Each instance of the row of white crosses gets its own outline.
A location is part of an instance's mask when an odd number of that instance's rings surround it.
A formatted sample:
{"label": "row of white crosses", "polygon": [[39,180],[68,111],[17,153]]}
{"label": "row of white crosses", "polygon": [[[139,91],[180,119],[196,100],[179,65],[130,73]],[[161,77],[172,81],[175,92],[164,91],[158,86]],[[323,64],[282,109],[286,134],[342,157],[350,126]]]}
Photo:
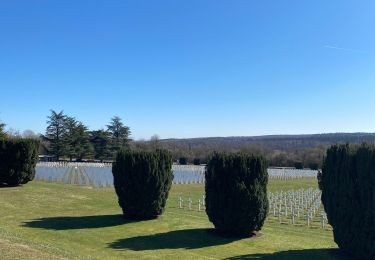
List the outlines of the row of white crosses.
{"label": "row of white crosses", "polygon": [[38,162],[36,166],[37,167],[43,167],[58,168],[62,168],[81,167],[89,167],[106,168],[110,168],[112,167],[112,163],[99,163],[79,162]]}
{"label": "row of white crosses", "polygon": [[[75,162],[39,162],[36,167],[37,173],[36,180],[42,180],[47,179],[55,182],[62,179],[64,173],[68,170],[72,169],[84,171],[90,175],[94,179],[101,179],[105,178],[104,182],[106,180],[111,183],[114,181],[108,177],[111,175],[112,167],[112,163],[97,163]],[[173,165],[172,168],[174,175],[173,184],[193,184],[204,183],[205,179],[205,166],[185,165]]]}
{"label": "row of white crosses", "polygon": [[[35,179],[38,180],[53,182],[61,182],[67,184],[77,184],[80,186],[107,187],[113,187],[113,183],[112,168],[111,164],[107,163],[82,163],[74,162],[70,163],[66,162],[39,162],[36,167],[36,175]],[[75,178],[77,178],[77,183],[75,183]]]}
{"label": "row of white crosses", "polygon": [[318,173],[318,171],[316,170],[304,169],[284,168],[268,168],[268,173],[269,177],[273,179],[284,180],[298,179],[307,178],[316,178]]}
{"label": "row of white crosses", "polygon": [[320,223],[322,228],[326,228],[327,217],[325,213],[321,208],[321,193],[319,189],[308,188],[310,189],[304,189],[294,190],[275,192],[276,193],[269,192],[268,197],[270,208],[270,214],[279,219],[277,220],[281,223],[284,218],[290,219],[293,225],[299,220],[301,219],[306,222],[308,227],[310,227],[315,216],[321,211]]}
{"label": "row of white crosses", "polygon": [[[327,216],[321,206],[321,193],[319,189],[308,188],[310,189],[305,189],[282,191],[273,193],[269,191],[268,197],[270,208],[269,214],[279,219],[280,224],[285,218],[288,220],[290,219],[293,225],[300,221],[305,222],[309,228],[312,224],[312,222],[319,212],[320,214],[320,223],[322,228],[325,229],[327,222]],[[189,196],[185,201],[180,193],[179,194],[178,201],[178,209],[184,209],[193,210],[193,201]],[[197,201],[197,210],[202,211],[205,206],[205,196],[201,196]]]}
{"label": "row of white crosses", "polygon": [[[38,162],[36,169],[37,171],[36,180],[61,181],[64,177],[66,171],[72,169],[83,172],[89,175],[90,183],[86,182],[86,186],[91,183],[94,187],[103,186],[113,186],[113,180],[111,176],[112,167],[112,163],[97,163],[75,162]],[[203,184],[205,181],[205,166],[203,165],[198,166],[192,165],[173,165],[172,170],[174,175],[173,184]],[[268,173],[270,178],[281,180],[286,180],[312,177],[316,178],[317,175],[317,171],[307,170],[299,170],[291,168],[269,168]],[[64,183],[69,183],[71,182],[64,179]],[[82,182],[80,178],[78,182]]]}
{"label": "row of white crosses", "polygon": [[[186,200],[186,204],[184,204],[184,201],[181,194],[180,193],[178,200],[178,208],[181,209],[187,208],[189,210],[193,210],[193,201],[189,196],[188,199]],[[197,209],[198,211],[202,211],[205,206],[205,195],[202,196],[202,197],[198,199],[197,204]]]}

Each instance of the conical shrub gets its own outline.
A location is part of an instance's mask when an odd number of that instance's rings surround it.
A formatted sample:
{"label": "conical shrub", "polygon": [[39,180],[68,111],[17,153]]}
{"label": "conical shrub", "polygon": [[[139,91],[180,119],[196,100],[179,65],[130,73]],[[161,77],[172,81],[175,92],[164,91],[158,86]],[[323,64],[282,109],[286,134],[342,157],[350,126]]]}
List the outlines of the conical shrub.
{"label": "conical shrub", "polygon": [[210,157],[206,170],[206,181],[205,185],[206,197],[206,211],[210,220],[219,232],[227,235],[242,236],[248,236],[255,231],[259,231],[262,227],[266,218],[268,210],[267,185],[268,181],[267,166],[266,162],[263,158],[240,153],[235,154],[215,153]]}
{"label": "conical shrub", "polygon": [[375,146],[367,144],[357,145],[350,145],[335,145],[328,149],[326,157],[324,161],[322,171],[318,176],[319,182],[319,186],[322,191],[322,200],[329,222],[332,226],[335,241],[341,249],[356,259],[375,259]]}
{"label": "conical shrub", "polygon": [[11,186],[16,186],[21,184],[25,184],[30,181],[34,179],[35,175],[35,169],[38,158],[39,144],[40,144],[39,140],[35,139],[9,138],[0,139],[0,183],[5,183]]}
{"label": "conical shrub", "polygon": [[166,203],[173,179],[172,166],[172,156],[168,151],[158,150],[153,152],[137,151],[132,151],[128,150],[119,152],[113,166],[114,185],[118,197],[118,201],[125,217],[129,219],[150,219],[155,218],[162,214]]}

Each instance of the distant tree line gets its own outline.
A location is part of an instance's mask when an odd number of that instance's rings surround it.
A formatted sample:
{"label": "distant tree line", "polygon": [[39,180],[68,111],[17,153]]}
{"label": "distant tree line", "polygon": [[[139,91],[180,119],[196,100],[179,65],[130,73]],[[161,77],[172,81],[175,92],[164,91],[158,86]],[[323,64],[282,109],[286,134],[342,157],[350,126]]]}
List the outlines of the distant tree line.
{"label": "distant tree line", "polygon": [[57,112],[51,109],[51,114],[48,116],[46,132],[42,137],[48,153],[56,157],[56,160],[61,160],[62,158],[70,160],[82,161],[84,159],[93,159],[102,161],[114,159],[118,151],[129,148],[130,141],[129,137],[131,133],[129,127],[124,125],[120,117],[114,116],[106,127],[106,129],[102,129],[89,131],[87,126],[82,122],[73,117],[66,115],[63,111]]}
{"label": "distant tree line", "polygon": [[173,156],[173,160],[182,164],[206,164],[208,158],[212,153],[213,151],[220,152],[240,152],[263,156],[268,162],[269,166],[304,168],[318,169],[321,168],[323,159],[327,148],[325,145],[319,145],[315,147],[310,147],[294,149],[276,149],[271,147],[267,144],[253,144],[245,143],[242,145],[238,146],[228,143],[216,144],[208,143],[210,142],[199,144],[190,144],[188,141],[184,142],[180,140],[176,141],[166,140],[160,140],[154,136],[150,141],[141,140],[137,141],[132,141],[130,145],[134,149],[149,151],[155,150],[156,148],[169,150]]}
{"label": "distant tree line", "polygon": [[12,128],[5,131],[5,124],[0,121],[0,137],[6,135],[18,137],[27,137],[40,138],[41,144],[39,153],[53,155],[56,159],[73,160],[81,161],[86,160],[113,161],[118,151],[124,148],[145,151],[154,151],[158,149],[164,149],[170,151],[174,161],[183,164],[206,164],[208,156],[214,152],[240,152],[263,156],[270,166],[304,168],[318,169],[322,167],[322,163],[327,148],[336,143],[360,143],[366,141],[375,142],[375,134],[362,133],[344,134],[346,133],[310,135],[282,136],[238,137],[226,137],[179,139],[167,139],[161,140],[158,135],[154,135],[148,140],[140,140],[134,141],[129,138],[131,133],[129,127],[125,126],[120,117],[113,117],[110,122],[104,129],[90,130],[85,124],[73,117],[52,110],[48,117],[46,133],[40,136],[30,130],[26,130],[22,134]]}
{"label": "distant tree line", "polygon": [[[170,139],[158,140],[157,145],[172,152],[174,161],[179,161],[180,158],[186,158],[188,163],[193,163],[195,159],[200,159],[200,163],[207,163],[207,157],[212,151],[223,152],[243,152],[257,155],[261,155],[266,158],[270,166],[275,166],[318,169],[322,167],[322,162],[327,150],[331,145],[348,143],[359,144],[363,142],[375,143],[375,133],[330,133],[328,134],[298,135],[279,135],[267,136],[245,137],[215,137],[201,138],[179,139]],[[132,146],[142,149],[150,150],[155,145],[155,140],[146,141],[144,140],[139,140],[135,142],[132,142]]]}

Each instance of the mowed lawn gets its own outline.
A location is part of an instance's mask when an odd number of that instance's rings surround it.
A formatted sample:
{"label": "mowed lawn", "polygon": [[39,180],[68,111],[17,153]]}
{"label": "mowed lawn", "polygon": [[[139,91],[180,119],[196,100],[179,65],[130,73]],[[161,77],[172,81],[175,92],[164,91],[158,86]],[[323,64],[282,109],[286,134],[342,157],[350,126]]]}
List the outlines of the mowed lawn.
{"label": "mowed lawn", "polygon": [[[38,182],[31,182],[21,187],[12,188],[0,187],[0,259],[341,259],[342,257],[333,240],[332,231],[314,227],[309,228],[305,225],[295,226],[288,224],[279,224],[275,218],[271,217],[267,220],[262,230],[261,236],[243,239],[221,238],[212,233],[212,226],[204,212],[198,212],[196,202],[204,193],[204,185],[173,185],[165,213],[157,220],[134,222],[126,222],[121,216],[121,210],[117,203],[117,198],[113,189],[97,189],[68,185]],[[269,190],[273,191],[313,187],[318,187],[315,179],[288,181],[270,181]],[[184,199],[191,197],[194,201],[193,210],[178,209],[178,197],[181,193]]]}

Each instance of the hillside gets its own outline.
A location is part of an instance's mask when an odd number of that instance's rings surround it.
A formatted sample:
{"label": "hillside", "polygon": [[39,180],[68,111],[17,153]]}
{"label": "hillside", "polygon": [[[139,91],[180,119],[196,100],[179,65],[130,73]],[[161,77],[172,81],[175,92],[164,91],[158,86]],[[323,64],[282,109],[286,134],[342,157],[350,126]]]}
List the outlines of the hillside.
{"label": "hillside", "polygon": [[216,147],[226,147],[234,149],[240,149],[245,146],[252,145],[258,145],[274,150],[281,150],[285,151],[290,150],[311,148],[319,146],[327,146],[338,143],[360,143],[366,141],[371,142],[375,142],[375,133],[329,133],[327,134],[290,135],[277,135],[255,136],[225,137],[212,137],[200,138],[178,139],[164,139],[160,141],[164,144],[187,145],[192,148],[202,146],[215,148]]}
{"label": "hillside", "polygon": [[171,151],[175,160],[182,157],[187,158],[191,164],[194,158],[199,158],[201,162],[205,162],[208,157],[213,151],[236,152],[240,151],[250,153],[262,155],[267,159],[270,165],[274,166],[297,167],[297,164],[304,167],[313,168],[321,167],[324,156],[327,148],[331,145],[339,143],[350,143],[375,142],[375,133],[330,133],[326,134],[287,135],[248,136],[234,137],[213,137],[201,138],[179,139],[165,139],[156,141],[144,142],[136,142],[135,145],[142,149],[150,149],[156,145]]}

